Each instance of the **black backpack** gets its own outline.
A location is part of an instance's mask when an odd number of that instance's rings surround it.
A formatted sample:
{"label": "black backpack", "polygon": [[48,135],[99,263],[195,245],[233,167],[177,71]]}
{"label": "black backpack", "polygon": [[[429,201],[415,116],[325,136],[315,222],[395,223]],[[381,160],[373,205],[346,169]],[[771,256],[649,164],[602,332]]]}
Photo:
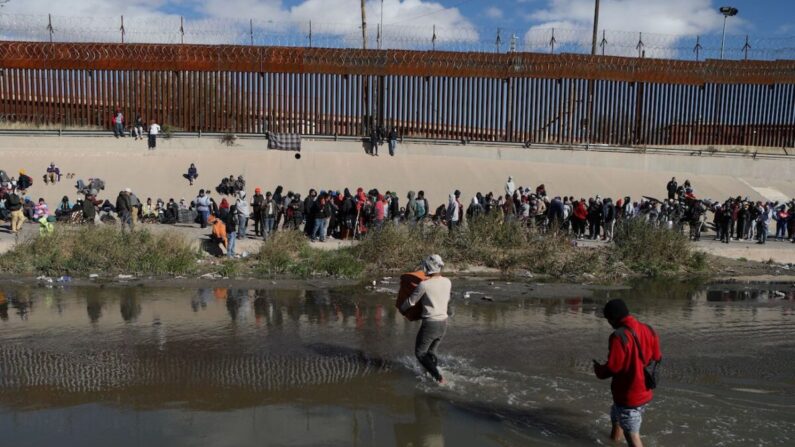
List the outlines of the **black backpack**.
{"label": "black backpack", "polygon": [[12,180],[10,178],[4,170],[0,170],[0,183],[8,183]]}
{"label": "black backpack", "polygon": [[[13,210],[18,210],[21,205],[20,197],[16,194],[12,193],[7,195],[6,202],[6,207],[10,210],[15,211]],[[11,209],[14,208],[16,209]]]}

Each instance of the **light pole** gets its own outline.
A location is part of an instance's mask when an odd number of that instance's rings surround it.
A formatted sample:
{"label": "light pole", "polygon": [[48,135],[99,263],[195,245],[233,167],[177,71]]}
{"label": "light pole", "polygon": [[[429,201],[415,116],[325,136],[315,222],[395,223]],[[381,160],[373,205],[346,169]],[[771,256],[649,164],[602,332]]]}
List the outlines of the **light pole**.
{"label": "light pole", "polygon": [[720,59],[723,59],[725,39],[726,24],[728,17],[734,16],[738,14],[738,9],[733,7],[725,6],[718,9],[724,16],[724,20],[722,36],[720,54]]}
{"label": "light pole", "polygon": [[598,26],[599,10],[600,0],[595,0],[595,8],[593,24],[592,46],[592,50],[591,55],[596,55]]}
{"label": "light pole", "polygon": [[384,0],[381,0],[380,16],[379,31],[380,36],[379,43],[379,49],[383,48],[382,47],[382,44],[384,32],[383,25],[383,10]]}

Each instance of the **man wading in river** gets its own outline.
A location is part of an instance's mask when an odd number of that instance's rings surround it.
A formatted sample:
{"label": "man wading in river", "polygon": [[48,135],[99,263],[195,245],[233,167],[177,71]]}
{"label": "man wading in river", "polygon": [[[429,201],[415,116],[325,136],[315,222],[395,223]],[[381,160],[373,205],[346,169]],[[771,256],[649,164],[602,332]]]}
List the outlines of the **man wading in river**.
{"label": "man wading in river", "polygon": [[444,381],[437,367],[437,360],[436,351],[446,331],[448,314],[448,305],[451,294],[451,280],[441,275],[441,270],[444,264],[440,256],[435,254],[429,256],[422,264],[423,269],[429,278],[420,283],[412,294],[400,307],[403,312],[418,304],[422,306],[422,323],[416,339],[415,348],[415,354],[420,363],[433,377],[437,381],[443,385]]}
{"label": "man wading in river", "polygon": [[623,300],[615,299],[608,302],[604,308],[604,316],[615,330],[609,339],[609,356],[606,364],[600,364],[594,359],[593,369],[596,376],[600,379],[612,378],[611,389],[614,403],[611,409],[612,432],[611,436],[614,441],[620,441],[623,435],[630,447],[642,447],[640,432],[642,416],[646,406],[653,398],[653,388],[657,385],[647,379],[644,366],[652,364],[654,368],[662,360],[658,337],[651,327],[640,322],[632,316]]}

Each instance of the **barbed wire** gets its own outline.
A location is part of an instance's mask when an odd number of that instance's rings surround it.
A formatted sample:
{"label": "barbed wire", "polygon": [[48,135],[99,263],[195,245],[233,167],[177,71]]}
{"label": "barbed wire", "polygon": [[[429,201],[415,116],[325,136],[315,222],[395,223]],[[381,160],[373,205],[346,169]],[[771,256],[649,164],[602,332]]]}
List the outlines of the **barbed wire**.
{"label": "barbed wire", "polygon": [[[355,23],[340,23],[219,19],[187,19],[177,16],[151,17],[92,17],[0,14],[0,39],[22,41],[195,44],[219,44],[296,47],[361,48],[363,44],[361,28]],[[557,29],[535,28],[523,31],[504,28],[489,30],[466,26],[454,27],[377,24],[368,29],[366,44],[368,48],[451,51],[491,53],[525,52],[590,54],[592,44],[592,29]],[[692,60],[716,59],[720,56],[721,36],[713,34],[698,35],[682,35],[604,30],[599,33],[597,55]],[[759,37],[743,35],[727,35],[724,45],[724,59],[749,59],[760,60],[795,59],[795,37]]]}

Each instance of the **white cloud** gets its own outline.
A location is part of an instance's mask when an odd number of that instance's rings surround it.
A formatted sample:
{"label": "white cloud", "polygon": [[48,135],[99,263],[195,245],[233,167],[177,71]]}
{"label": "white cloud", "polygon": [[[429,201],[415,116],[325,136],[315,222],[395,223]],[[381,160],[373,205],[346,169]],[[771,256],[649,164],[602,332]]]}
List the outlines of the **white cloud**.
{"label": "white cloud", "polygon": [[485,15],[490,18],[493,19],[502,19],[504,15],[502,10],[496,7],[493,6],[488,8],[485,11]]}
{"label": "white cloud", "polygon": [[[267,40],[262,43],[302,44],[288,39],[303,39],[308,33],[308,23],[312,21],[313,35],[320,40],[325,36],[334,36],[355,41],[360,40],[360,0],[306,0],[289,8],[280,0],[73,0],[66,2],[54,2],[50,0],[13,0],[0,12],[0,33],[5,36],[40,40],[45,38],[46,14],[52,13],[57,40],[116,40],[119,36],[119,15],[124,15],[128,41],[174,42],[180,39],[178,14],[184,11],[188,17],[198,15],[199,19],[186,19],[185,41],[195,43],[227,43],[248,41],[248,20],[253,19],[256,34]],[[382,13],[380,0],[369,0],[366,4],[369,41],[376,42],[377,29],[383,15],[385,46],[404,47],[420,41],[430,43],[435,25],[438,43],[457,41],[470,42],[478,38],[476,27],[455,8],[449,8],[431,0],[384,0]]]}
{"label": "white cloud", "polygon": [[[713,33],[720,30],[723,23],[723,17],[710,0],[602,0],[600,7],[599,30],[607,30],[608,54],[637,55],[636,46],[642,31],[644,47],[647,57],[669,57],[682,36]],[[590,48],[594,9],[594,0],[549,0],[546,6],[526,16],[534,23],[525,36],[525,44],[533,49],[549,48],[552,27],[556,29],[555,39],[558,45],[570,45]],[[739,30],[747,25],[739,16],[729,20],[728,33]]]}

